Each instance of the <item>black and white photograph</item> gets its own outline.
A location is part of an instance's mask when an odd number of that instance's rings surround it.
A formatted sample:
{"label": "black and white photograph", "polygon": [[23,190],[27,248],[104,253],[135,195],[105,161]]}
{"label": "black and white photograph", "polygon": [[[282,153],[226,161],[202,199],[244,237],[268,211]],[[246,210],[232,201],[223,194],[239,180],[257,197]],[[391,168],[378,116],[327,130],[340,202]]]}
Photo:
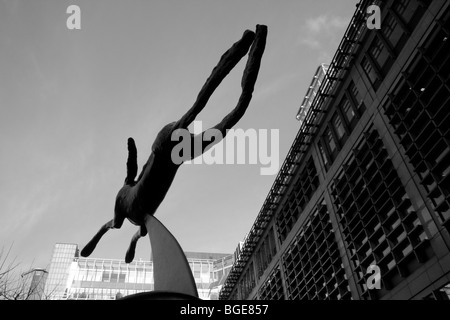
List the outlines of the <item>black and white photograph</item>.
{"label": "black and white photograph", "polygon": [[310,301],[343,300],[332,304],[337,308],[350,308],[349,300],[450,300],[450,0],[280,0],[0,0],[0,300],[92,301],[99,300],[146,301],[149,310],[139,316],[164,309],[168,318],[284,318]]}

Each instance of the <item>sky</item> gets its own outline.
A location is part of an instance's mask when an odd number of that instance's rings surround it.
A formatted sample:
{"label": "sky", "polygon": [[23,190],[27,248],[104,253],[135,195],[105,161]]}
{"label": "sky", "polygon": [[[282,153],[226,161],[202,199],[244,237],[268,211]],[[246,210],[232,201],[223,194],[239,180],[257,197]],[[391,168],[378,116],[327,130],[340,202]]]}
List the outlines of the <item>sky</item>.
{"label": "sky", "polygon": [[[279,130],[279,161],[281,165],[299,128],[295,116],[318,64],[330,62],[355,10],[356,0],[230,0],[226,1],[188,0],[153,1],[133,0],[38,0],[0,0],[0,249],[12,246],[11,255],[23,267],[48,267],[55,242],[76,243],[82,248],[104,223],[112,219],[116,195],[126,177],[127,138],[134,137],[138,151],[139,172],[150,154],[152,144],[159,130],[168,123],[177,120],[192,106],[200,89],[223,53],[249,29],[254,30],[257,24],[268,25],[267,44],[252,100],[246,113],[234,128]],[[172,233],[185,251],[231,253],[250,230],[276,176],[260,174],[261,164],[195,164],[181,166],[167,195],[155,215]],[[240,82],[247,57],[244,57],[217,89],[197,120],[202,120],[203,128],[213,126],[235,107],[240,94]],[[91,257],[124,259],[129,242],[137,227],[126,221],[120,230],[110,230],[99,243]],[[81,30],[68,30],[66,22],[70,15],[65,12],[70,5],[78,5],[81,10]],[[150,245],[147,237],[138,243],[136,258],[149,259]]]}

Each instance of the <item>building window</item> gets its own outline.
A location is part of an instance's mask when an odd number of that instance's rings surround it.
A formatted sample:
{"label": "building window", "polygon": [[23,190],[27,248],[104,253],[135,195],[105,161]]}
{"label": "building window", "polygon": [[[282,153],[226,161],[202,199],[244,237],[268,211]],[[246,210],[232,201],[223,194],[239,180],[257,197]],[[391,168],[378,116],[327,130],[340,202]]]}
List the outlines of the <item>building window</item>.
{"label": "building window", "polygon": [[375,91],[378,89],[381,82],[381,80],[379,75],[372,64],[367,56],[364,56],[361,62],[361,65],[364,71]]}
{"label": "building window", "polygon": [[255,276],[252,261],[249,265],[248,269],[244,272],[244,276],[242,278],[239,282],[238,287],[238,299],[241,300],[248,298],[249,293],[250,294],[256,283],[255,280]]}
{"label": "building window", "polygon": [[282,243],[291,230],[298,219],[302,211],[306,206],[319,185],[319,180],[313,158],[311,156],[306,162],[305,166],[301,171],[299,175],[293,183],[294,187],[288,195],[287,203],[277,215],[276,220],[277,231],[280,243]]}
{"label": "building window", "polygon": [[403,15],[405,12],[407,8],[410,1],[411,0],[398,0],[394,2],[393,7],[396,12],[400,15]]}
{"label": "building window", "polygon": [[104,271],[102,277],[102,282],[110,282],[110,275],[109,271]]}
{"label": "building window", "polygon": [[337,137],[339,141],[343,141],[347,136],[345,128],[342,122],[342,120],[339,114],[337,113],[333,116],[332,120],[332,124],[336,133]]}
{"label": "building window", "polygon": [[430,1],[426,0],[397,0],[393,2],[392,7],[393,11],[402,19],[403,23],[407,25],[409,28],[413,29],[417,25],[425,10],[424,9],[428,6]]}
{"label": "building window", "polygon": [[384,48],[384,47],[380,41],[375,37],[375,38],[370,47],[369,51],[374,59],[378,59]]}
{"label": "building window", "polygon": [[356,86],[353,81],[351,81],[348,87],[347,91],[352,101],[356,107],[357,112],[358,111],[360,117],[364,112],[365,110],[364,98],[363,97]]}
{"label": "building window", "polygon": [[194,265],[194,278],[200,278],[201,268],[201,263],[199,262],[195,262]]}
{"label": "building window", "polygon": [[127,282],[130,283],[136,283],[137,281],[136,282],[137,278],[137,275],[136,270],[130,270],[128,276],[128,278]]}
{"label": "building window", "polygon": [[340,108],[345,117],[348,124],[351,129],[353,129],[355,124],[356,124],[356,114],[350,101],[349,101],[345,96],[341,102]]}
{"label": "building window", "polygon": [[[356,115],[352,105],[346,97],[341,101],[342,106],[333,116],[330,121],[330,126],[325,129],[321,139],[317,144],[322,161],[326,170],[327,170],[345,143],[350,133],[356,122]],[[342,110],[343,114],[340,114]]]}
{"label": "building window", "polygon": [[333,159],[336,156],[337,152],[337,146],[333,136],[333,134],[329,127],[325,129],[324,136],[324,140]]}
{"label": "building window", "polygon": [[275,244],[275,240],[273,234],[273,230],[271,227],[268,234],[262,242],[261,246],[256,254],[256,258],[257,276],[258,279],[264,272],[271,261],[276,252]]}
{"label": "building window", "polygon": [[383,22],[383,27],[381,31],[383,35],[398,54],[401,50],[406,42],[407,38],[406,33],[396,19],[392,14],[388,14]]}
{"label": "building window", "polygon": [[145,278],[144,272],[142,267],[138,267],[137,270],[137,283],[142,283],[144,282],[144,278]]}
{"label": "building window", "polygon": [[118,279],[118,273],[116,272],[112,272],[111,274],[111,278],[110,282],[112,282],[116,283]]}
{"label": "building window", "polygon": [[153,282],[153,275],[152,271],[151,271],[148,269],[146,269],[145,274],[145,278],[144,282],[148,284]]}
{"label": "building window", "polygon": [[280,267],[276,267],[270,275],[262,286],[258,293],[259,297],[259,300],[283,300],[285,299],[282,282],[281,272],[279,268]]}
{"label": "building window", "polygon": [[326,152],[325,151],[321,142],[319,140],[318,145],[319,151],[322,161],[324,164],[325,169],[328,169],[329,165],[329,164]]}
{"label": "building window", "polygon": [[394,60],[390,54],[388,49],[382,42],[379,37],[375,36],[374,40],[369,48],[368,52],[371,57],[376,64],[376,68],[381,71],[381,72],[384,77],[388,72]]}

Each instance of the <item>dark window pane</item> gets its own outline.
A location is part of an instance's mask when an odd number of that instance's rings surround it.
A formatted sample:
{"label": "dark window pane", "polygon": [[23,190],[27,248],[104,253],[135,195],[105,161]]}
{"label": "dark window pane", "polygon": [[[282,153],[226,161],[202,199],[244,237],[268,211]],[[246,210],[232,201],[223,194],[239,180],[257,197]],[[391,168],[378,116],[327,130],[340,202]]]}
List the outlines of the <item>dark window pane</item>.
{"label": "dark window pane", "polygon": [[376,37],[372,43],[369,49],[369,53],[377,65],[378,69],[382,70],[384,74],[386,74],[392,63],[392,57],[390,56],[388,51],[384,44],[382,43],[380,39]]}
{"label": "dark window pane", "polygon": [[340,140],[345,134],[346,133],[341,119],[339,115],[337,113],[332,120],[338,139]]}
{"label": "dark window pane", "polygon": [[318,143],[318,146],[322,160],[325,165],[326,168],[328,164],[328,162],[327,157],[324,149],[321,143]]}
{"label": "dark window pane", "polygon": [[365,107],[363,97],[360,93],[358,89],[353,82],[350,82],[350,84],[348,88],[348,92],[349,92],[355,104],[360,116],[364,113],[365,109]]}
{"label": "dark window pane", "polygon": [[119,275],[115,272],[112,272],[111,275],[111,282],[117,282],[118,276]]}
{"label": "dark window pane", "polygon": [[333,136],[331,130],[328,128],[325,132],[325,133],[324,137],[326,142],[328,145],[329,149],[332,155],[336,150],[336,144],[333,138]]}
{"label": "dark window pane", "polygon": [[417,8],[417,1],[412,1],[414,2],[410,4],[411,0],[398,0],[393,3],[392,7],[395,11],[403,20],[406,24],[408,24],[413,16],[415,11]]}
{"label": "dark window pane", "polygon": [[400,15],[403,15],[405,12],[410,1],[411,0],[398,0],[394,2],[393,6],[394,10]]}
{"label": "dark window pane", "polygon": [[361,65],[369,80],[374,88],[374,90],[377,90],[378,89],[380,80],[376,72],[369,61],[366,57],[364,57],[361,62]]}
{"label": "dark window pane", "polygon": [[110,276],[108,271],[104,271],[102,275],[102,282],[109,282],[109,276]]}
{"label": "dark window pane", "polygon": [[344,114],[345,115],[348,122],[348,123],[352,123],[353,120],[355,116],[355,113],[351,105],[350,101],[349,101],[346,99],[344,99],[341,107]]}
{"label": "dark window pane", "polygon": [[384,21],[383,22],[383,27],[381,30],[384,36],[389,42],[392,46],[394,48],[397,50],[397,54],[401,49],[405,42],[404,40],[405,36],[405,33],[401,26],[399,25],[397,21],[392,15],[388,15]]}

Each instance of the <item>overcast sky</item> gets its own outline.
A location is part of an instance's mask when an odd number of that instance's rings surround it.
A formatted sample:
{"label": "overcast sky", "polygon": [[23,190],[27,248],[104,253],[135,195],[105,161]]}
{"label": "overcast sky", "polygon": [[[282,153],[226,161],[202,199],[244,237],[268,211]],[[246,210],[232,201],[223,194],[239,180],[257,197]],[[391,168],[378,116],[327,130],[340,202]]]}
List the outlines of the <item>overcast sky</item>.
{"label": "overcast sky", "polygon": [[[171,1],[105,0],[88,1],[76,0],[0,0],[0,247],[13,246],[13,254],[24,266],[47,267],[55,242],[86,244],[101,225],[112,218],[115,197],[126,176],[127,138],[134,137],[138,148],[139,172],[150,154],[151,145],[158,131],[169,122],[177,120],[191,107],[200,89],[223,53],[240,38],[245,29],[255,29],[256,24],[268,24],[267,44],[252,102],[236,129],[279,129],[280,166],[299,128],[295,116],[318,64],[330,62],[354,12],[357,0],[231,0],[214,1],[198,0]],[[176,237],[185,251],[232,253],[251,227],[276,177],[260,175],[260,165],[204,165],[181,166],[168,194],[155,215]],[[236,105],[240,92],[240,81],[246,56],[222,83],[198,118],[205,128],[216,124]],[[126,221],[121,229],[107,232],[91,257],[123,258],[136,227]],[[68,30],[66,9],[71,3],[81,7],[81,30]],[[138,243],[136,258],[149,259],[150,245],[147,238]]]}

